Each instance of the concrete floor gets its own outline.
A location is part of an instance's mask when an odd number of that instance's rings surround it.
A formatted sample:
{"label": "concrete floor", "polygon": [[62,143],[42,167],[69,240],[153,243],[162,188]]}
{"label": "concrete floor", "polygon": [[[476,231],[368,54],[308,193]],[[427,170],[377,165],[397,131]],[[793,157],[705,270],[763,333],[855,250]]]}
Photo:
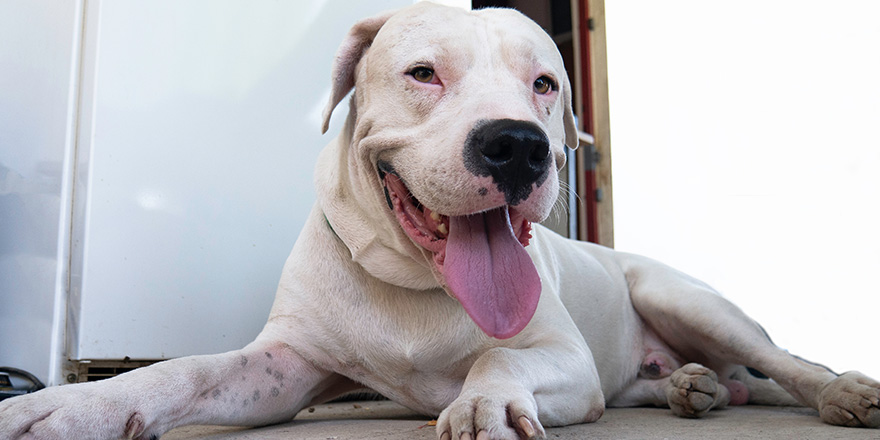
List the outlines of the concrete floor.
{"label": "concrete floor", "polygon": [[[836,427],[821,423],[815,410],[803,408],[744,406],[715,411],[705,418],[697,420],[676,418],[666,409],[644,408],[609,409],[597,423],[547,429],[547,439],[714,439],[880,439],[880,430]],[[430,419],[416,414],[392,402],[351,402],[320,405],[302,412],[290,423],[254,429],[198,426],[178,428],[162,436],[161,440],[281,440],[342,440],[346,439],[435,440],[437,436],[435,428],[428,425]]]}

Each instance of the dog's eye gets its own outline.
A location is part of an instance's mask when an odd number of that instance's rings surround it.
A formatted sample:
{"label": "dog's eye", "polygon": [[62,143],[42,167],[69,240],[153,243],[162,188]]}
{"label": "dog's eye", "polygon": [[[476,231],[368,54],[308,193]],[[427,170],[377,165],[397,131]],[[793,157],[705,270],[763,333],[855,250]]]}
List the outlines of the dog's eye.
{"label": "dog's eye", "polygon": [[542,95],[557,90],[557,86],[554,80],[547,76],[542,76],[535,80],[533,86],[535,92]]}
{"label": "dog's eye", "polygon": [[431,83],[434,79],[435,74],[433,69],[424,66],[420,66],[411,70],[409,73],[413,78],[420,82],[425,83]]}

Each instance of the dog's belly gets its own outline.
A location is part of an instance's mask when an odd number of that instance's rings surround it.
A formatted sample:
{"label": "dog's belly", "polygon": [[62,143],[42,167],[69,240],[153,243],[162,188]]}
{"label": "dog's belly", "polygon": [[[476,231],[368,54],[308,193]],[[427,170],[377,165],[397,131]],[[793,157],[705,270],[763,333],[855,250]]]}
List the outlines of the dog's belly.
{"label": "dog's belly", "polygon": [[636,378],[641,361],[644,355],[644,324],[632,305],[627,282],[623,272],[616,260],[615,251],[595,244],[566,239],[543,228],[536,228],[536,239],[530,253],[540,266],[546,294],[555,289],[575,324],[587,343],[594,358],[606,398],[614,395]]}

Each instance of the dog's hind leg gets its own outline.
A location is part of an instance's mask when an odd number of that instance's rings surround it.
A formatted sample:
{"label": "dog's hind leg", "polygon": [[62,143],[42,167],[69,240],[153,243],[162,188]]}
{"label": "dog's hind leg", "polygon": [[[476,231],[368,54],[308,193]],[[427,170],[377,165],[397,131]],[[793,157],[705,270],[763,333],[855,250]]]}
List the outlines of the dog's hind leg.
{"label": "dog's hind leg", "polygon": [[737,365],[723,373],[727,380],[731,382],[738,383],[740,387],[744,387],[747,391],[747,403],[757,405],[780,406],[799,406],[803,405],[778,384],[774,381],[757,370],[747,368],[741,365]]}
{"label": "dog's hind leg", "polygon": [[836,425],[880,427],[880,383],[855,372],[838,375],[823,367],[792,356],[772,343],[758,324],[704,283],[653,260],[622,253],[620,262],[628,281],[633,306],[645,322],[662,340],[687,361],[700,363],[715,369],[719,366],[743,365],[755,368],[771,378],[802,404],[819,410],[823,421]]}

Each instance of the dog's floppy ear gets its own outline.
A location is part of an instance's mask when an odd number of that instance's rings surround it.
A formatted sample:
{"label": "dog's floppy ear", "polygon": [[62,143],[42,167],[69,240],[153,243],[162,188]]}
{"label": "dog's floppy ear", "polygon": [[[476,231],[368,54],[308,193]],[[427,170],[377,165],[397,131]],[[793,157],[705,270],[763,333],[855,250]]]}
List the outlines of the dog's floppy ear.
{"label": "dog's floppy ear", "polygon": [[388,11],[378,15],[364,19],[356,23],[349,31],[345,39],[336,53],[332,70],[332,88],[329,100],[323,112],[323,120],[322,133],[326,133],[329,127],[330,118],[333,110],[355,85],[355,72],[359,62],[381,28],[390,17],[394,15],[395,11]]}
{"label": "dog's floppy ear", "polygon": [[563,98],[563,103],[564,109],[563,120],[565,136],[565,144],[574,151],[579,145],[579,141],[578,128],[575,119],[572,106],[572,90],[568,76],[569,75],[564,75]]}

